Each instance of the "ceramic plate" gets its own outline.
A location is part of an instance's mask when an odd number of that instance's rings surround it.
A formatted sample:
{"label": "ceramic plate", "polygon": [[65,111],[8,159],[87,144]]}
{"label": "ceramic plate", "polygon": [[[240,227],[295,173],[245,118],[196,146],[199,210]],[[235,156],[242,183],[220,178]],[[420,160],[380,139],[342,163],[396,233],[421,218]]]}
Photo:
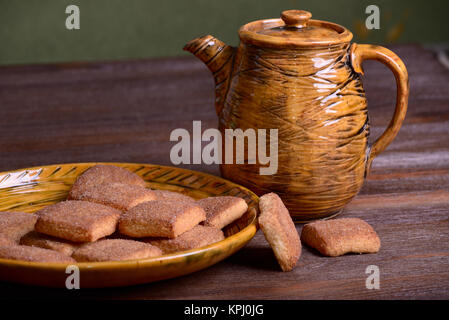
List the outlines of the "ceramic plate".
{"label": "ceramic plate", "polygon": [[[249,208],[244,216],[224,229],[226,239],[202,248],[146,259],[112,262],[76,263],[80,271],[80,288],[122,286],[146,283],[185,275],[208,267],[226,258],[236,252],[248,243],[257,232],[258,197],[248,189],[221,178],[203,173],[179,168],[147,164],[121,163],[108,163],[123,167],[141,176],[147,183],[147,187],[174,191],[182,193],[198,199],[206,197],[228,195],[240,197],[247,201]],[[80,163],[42,166],[0,173],[0,211],[20,211],[30,213],[65,199],[76,177],[92,166],[99,163]],[[68,276],[65,264],[28,262],[0,259],[0,281],[4,281],[55,287],[65,287],[65,282]]]}

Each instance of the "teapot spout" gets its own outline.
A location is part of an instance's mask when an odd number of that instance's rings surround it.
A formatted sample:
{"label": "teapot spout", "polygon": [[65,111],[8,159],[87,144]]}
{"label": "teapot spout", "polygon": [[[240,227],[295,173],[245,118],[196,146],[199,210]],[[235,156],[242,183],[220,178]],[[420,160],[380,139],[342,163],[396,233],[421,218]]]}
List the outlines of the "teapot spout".
{"label": "teapot spout", "polygon": [[183,49],[193,54],[203,62],[213,74],[215,82],[215,93],[216,97],[215,102],[215,106],[217,114],[220,115],[229,86],[229,82],[231,77],[236,49],[233,47],[226,45],[225,43],[210,35],[209,35],[195,39],[186,44]]}

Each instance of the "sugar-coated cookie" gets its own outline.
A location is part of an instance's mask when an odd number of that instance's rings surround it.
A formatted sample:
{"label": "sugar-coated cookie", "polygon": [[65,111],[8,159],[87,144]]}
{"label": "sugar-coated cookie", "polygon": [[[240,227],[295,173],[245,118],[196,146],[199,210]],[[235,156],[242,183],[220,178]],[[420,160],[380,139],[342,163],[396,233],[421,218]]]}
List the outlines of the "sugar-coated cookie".
{"label": "sugar-coated cookie", "polygon": [[267,241],[273,250],[279,264],[283,271],[289,271],[293,269],[299,259],[301,252],[301,242],[297,231],[288,210],[278,195],[274,193],[270,193],[260,197],[259,205],[260,209],[259,224]]}
{"label": "sugar-coated cookie", "polygon": [[78,199],[80,195],[88,186],[92,186],[99,185],[106,183],[120,183],[132,185],[145,186],[145,181],[141,177],[134,173],[130,171],[123,168],[111,165],[95,165],[87,170],[77,178],[70,191],[68,197],[69,200],[74,199]]}
{"label": "sugar-coated cookie", "polygon": [[206,212],[206,219],[204,225],[208,226],[212,226],[220,229],[231,223],[242,216],[247,211],[248,207],[244,199],[238,197],[228,196],[219,196],[215,197],[211,197],[198,200],[196,203],[202,207]]}
{"label": "sugar-coated cookie", "polygon": [[148,238],[143,240],[161,249],[165,253],[171,253],[181,251],[189,250],[205,246],[222,240],[225,238],[223,232],[218,228],[200,225],[198,225],[190,230],[183,233],[177,237],[173,239],[157,238]]}
{"label": "sugar-coated cookie", "polygon": [[73,252],[80,244],[61,239],[46,235],[34,231],[27,234],[19,240],[21,245],[38,247],[52,250],[57,251],[66,255],[71,256]]}
{"label": "sugar-coated cookie", "polygon": [[19,241],[21,237],[34,229],[35,224],[37,220],[37,216],[34,214],[25,213],[21,212],[0,212],[0,234],[17,242]]}
{"label": "sugar-coated cookie", "polygon": [[0,247],[0,259],[7,259],[27,261],[34,262],[59,263],[72,263],[76,262],[73,258],[56,251],[35,247],[20,245],[14,245],[16,246]]}
{"label": "sugar-coated cookie", "polygon": [[80,200],[98,203],[103,205],[110,206],[123,211],[126,211],[143,202],[156,200],[156,194],[151,190],[141,186],[121,183],[105,183],[98,185],[79,185],[77,194],[70,197],[74,200]]}
{"label": "sugar-coated cookie", "polygon": [[17,243],[13,240],[12,239],[0,234],[0,246],[8,246],[17,245]]}
{"label": "sugar-coated cookie", "polygon": [[156,200],[169,200],[187,202],[195,202],[195,199],[181,193],[165,190],[153,190],[156,196]]}

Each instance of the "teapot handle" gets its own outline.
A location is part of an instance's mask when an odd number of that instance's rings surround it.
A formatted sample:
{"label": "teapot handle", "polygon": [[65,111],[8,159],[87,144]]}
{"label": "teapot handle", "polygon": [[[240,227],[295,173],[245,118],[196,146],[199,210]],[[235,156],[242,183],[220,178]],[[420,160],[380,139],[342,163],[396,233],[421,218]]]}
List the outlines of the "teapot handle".
{"label": "teapot handle", "polygon": [[409,88],[408,73],[404,64],[400,58],[394,53],[388,49],[383,47],[374,45],[358,44],[353,43],[350,49],[350,60],[354,71],[363,75],[364,73],[362,66],[362,62],[365,60],[376,60],[386,65],[393,73],[395,77],[397,86],[396,106],[394,114],[387,128],[379,138],[374,142],[369,151],[366,167],[366,173],[368,173],[372,162],[375,157],[385,150],[388,145],[394,140],[401,126],[406,114],[408,102]]}

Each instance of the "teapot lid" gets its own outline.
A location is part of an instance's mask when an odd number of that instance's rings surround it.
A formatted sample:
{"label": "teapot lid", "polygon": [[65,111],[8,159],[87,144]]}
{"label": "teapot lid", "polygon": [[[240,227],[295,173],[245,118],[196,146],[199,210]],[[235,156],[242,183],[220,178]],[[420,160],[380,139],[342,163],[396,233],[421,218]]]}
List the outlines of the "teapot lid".
{"label": "teapot lid", "polygon": [[302,10],[288,10],[282,12],[280,19],[274,19],[260,20],[249,23],[241,27],[239,31],[240,37],[243,41],[263,46],[276,47],[291,47],[304,46],[331,45],[345,42],[349,42],[352,38],[352,33],[345,28],[337,24],[325,21],[315,20],[310,19],[312,16],[310,12]]}

